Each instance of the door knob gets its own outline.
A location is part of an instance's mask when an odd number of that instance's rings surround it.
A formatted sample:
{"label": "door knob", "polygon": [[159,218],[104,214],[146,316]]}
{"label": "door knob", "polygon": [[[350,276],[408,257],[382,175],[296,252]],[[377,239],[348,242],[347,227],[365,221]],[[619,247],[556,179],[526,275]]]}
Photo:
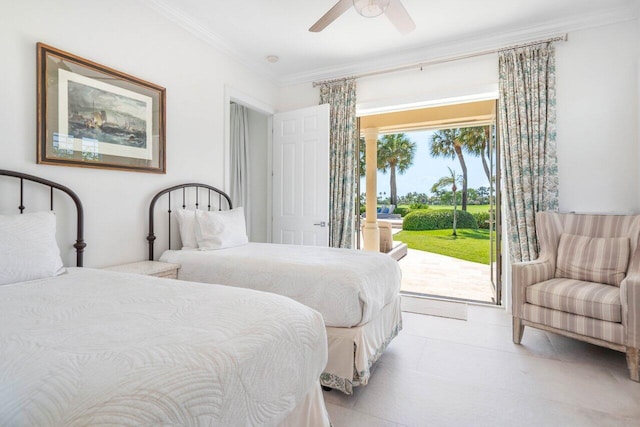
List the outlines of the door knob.
{"label": "door knob", "polygon": [[324,221],[319,222],[321,223],[314,223],[313,225],[317,226],[324,227],[326,226],[326,222]]}

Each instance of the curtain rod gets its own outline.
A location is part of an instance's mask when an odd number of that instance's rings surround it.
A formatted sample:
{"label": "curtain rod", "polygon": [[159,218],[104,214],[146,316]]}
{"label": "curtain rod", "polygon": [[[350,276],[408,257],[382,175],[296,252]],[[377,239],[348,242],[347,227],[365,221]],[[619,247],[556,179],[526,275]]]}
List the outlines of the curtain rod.
{"label": "curtain rod", "polygon": [[568,33],[545,39],[505,47],[486,50],[472,53],[420,62],[415,64],[359,74],[353,76],[321,81],[314,81],[312,84],[314,88],[323,84],[332,83],[341,81],[391,73],[418,68],[422,69],[425,66],[433,65],[487,55],[513,49],[531,46],[537,44],[564,41],[568,41]]}

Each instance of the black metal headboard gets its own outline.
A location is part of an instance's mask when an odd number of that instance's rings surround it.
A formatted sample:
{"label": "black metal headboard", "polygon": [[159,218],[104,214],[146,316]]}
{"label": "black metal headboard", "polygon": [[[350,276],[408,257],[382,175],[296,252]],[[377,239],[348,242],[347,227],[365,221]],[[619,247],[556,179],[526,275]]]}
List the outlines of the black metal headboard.
{"label": "black metal headboard", "polygon": [[[168,208],[167,210],[168,214],[168,246],[171,250],[171,215],[172,211],[171,194],[177,191],[181,192],[182,202],[181,206],[184,210],[189,207],[187,203],[187,195],[196,196],[192,199],[194,209],[199,209],[202,204],[200,200],[206,200],[201,197],[200,190],[207,193],[205,195],[207,204],[206,206],[208,211],[212,211],[212,201],[215,204],[217,198],[217,210],[223,210],[223,202],[226,202],[227,208],[232,210],[232,203],[230,198],[225,192],[207,184],[197,183],[186,183],[164,189],[158,192],[153,198],[150,203],[149,210],[149,232],[147,238],[149,245],[149,260],[154,261],[154,243],[156,239],[154,232],[154,228],[155,206],[157,202],[163,195],[167,194]],[[192,189],[190,194],[187,193]]]}
{"label": "black metal headboard", "polygon": [[84,241],[84,215],[82,203],[76,193],[67,187],[42,178],[18,172],[0,169],[0,176],[7,176],[19,179],[20,183],[20,204],[18,207],[21,215],[26,208],[24,205],[24,180],[38,183],[50,187],[50,209],[54,211],[54,189],[60,190],[68,195],[72,199],[75,204],[77,215],[76,242],[73,246],[76,252],[76,263],[77,267],[83,267],[83,254],[86,244]]}

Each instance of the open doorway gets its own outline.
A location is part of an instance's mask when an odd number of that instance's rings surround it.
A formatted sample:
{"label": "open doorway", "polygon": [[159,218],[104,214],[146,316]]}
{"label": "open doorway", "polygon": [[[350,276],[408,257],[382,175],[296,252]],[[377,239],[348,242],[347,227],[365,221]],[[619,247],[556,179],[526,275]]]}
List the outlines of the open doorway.
{"label": "open doorway", "polygon": [[394,242],[402,242],[408,245],[407,255],[398,262],[403,272],[402,290],[404,294],[499,304],[501,297],[500,286],[499,237],[500,231],[499,200],[499,153],[496,141],[495,100],[476,102],[360,117],[361,130],[374,128],[378,130],[377,194],[378,222],[391,223]]}
{"label": "open doorway", "polygon": [[[244,206],[249,240],[253,242],[271,242],[271,218],[270,214],[271,202],[270,196],[271,192],[271,135],[273,108],[248,95],[229,87],[225,87],[225,131],[224,166],[224,189],[231,195],[232,180],[231,175],[236,167],[235,162],[232,158],[232,132],[236,131],[239,126],[236,118],[231,115],[238,115],[238,108],[232,108],[234,105],[244,110],[242,119],[246,141],[246,160],[243,165],[245,169],[244,175],[247,179],[247,199]],[[243,204],[233,200],[234,206],[239,206]]]}

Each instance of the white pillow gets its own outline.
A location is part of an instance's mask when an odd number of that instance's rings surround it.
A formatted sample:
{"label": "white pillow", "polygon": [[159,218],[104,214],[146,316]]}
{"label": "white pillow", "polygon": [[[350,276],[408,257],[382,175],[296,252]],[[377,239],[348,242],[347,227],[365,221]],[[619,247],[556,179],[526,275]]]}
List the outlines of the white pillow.
{"label": "white pillow", "polygon": [[175,211],[179,228],[179,232],[183,250],[193,249],[197,249],[198,245],[196,238],[196,222],[195,211],[183,209]]}
{"label": "white pillow", "polygon": [[55,237],[56,231],[56,216],[51,211],[11,215],[0,215],[0,285],[20,282],[55,276],[65,272]]}
{"label": "white pillow", "polygon": [[225,211],[197,211],[196,216],[196,236],[198,244],[200,250],[210,250],[228,248],[243,245],[248,243],[244,213],[243,208],[240,207]]}

